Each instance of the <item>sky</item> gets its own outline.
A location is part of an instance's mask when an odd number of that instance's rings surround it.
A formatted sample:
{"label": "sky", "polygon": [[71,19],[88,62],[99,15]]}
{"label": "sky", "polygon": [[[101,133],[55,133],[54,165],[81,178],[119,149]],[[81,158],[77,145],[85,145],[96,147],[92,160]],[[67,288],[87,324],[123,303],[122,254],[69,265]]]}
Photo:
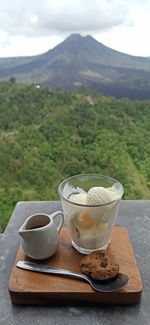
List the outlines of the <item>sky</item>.
{"label": "sky", "polygon": [[84,36],[88,34],[92,36],[97,40],[107,46],[120,52],[138,56],[150,56],[150,44],[149,40],[150,22],[150,0],[12,0],[0,0],[0,58],[4,57],[25,56],[36,55],[44,53],[58,44],[73,33],[79,33]]}

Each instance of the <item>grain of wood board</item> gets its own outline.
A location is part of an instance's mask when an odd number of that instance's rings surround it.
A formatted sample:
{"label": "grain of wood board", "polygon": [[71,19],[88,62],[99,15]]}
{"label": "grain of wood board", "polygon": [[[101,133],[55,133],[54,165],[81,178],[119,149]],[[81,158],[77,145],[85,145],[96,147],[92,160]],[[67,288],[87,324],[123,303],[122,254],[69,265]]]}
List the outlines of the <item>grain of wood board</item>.
{"label": "grain of wood board", "polygon": [[[106,304],[137,304],[141,301],[143,285],[141,277],[134,253],[131,241],[129,237],[127,229],[123,227],[117,226],[113,228],[110,244],[111,251],[115,254],[119,261],[120,271],[128,275],[129,279],[128,284],[122,289],[116,292],[110,293],[103,293],[94,291],[88,283],[76,279],[66,278],[61,276],[44,274],[27,271],[16,267],[16,262],[22,260],[33,261],[26,256],[21,246],[19,248],[10,276],[8,287],[12,303],[17,304],[53,305],[54,304],[60,305],[69,304],[85,304],[85,303],[97,305]],[[58,250],[54,256],[41,262],[50,266],[64,268],[68,269],[72,271],[80,272],[80,262],[83,257],[83,255],[79,253],[72,247],[68,229],[64,227],[61,231],[60,236],[60,241]]]}

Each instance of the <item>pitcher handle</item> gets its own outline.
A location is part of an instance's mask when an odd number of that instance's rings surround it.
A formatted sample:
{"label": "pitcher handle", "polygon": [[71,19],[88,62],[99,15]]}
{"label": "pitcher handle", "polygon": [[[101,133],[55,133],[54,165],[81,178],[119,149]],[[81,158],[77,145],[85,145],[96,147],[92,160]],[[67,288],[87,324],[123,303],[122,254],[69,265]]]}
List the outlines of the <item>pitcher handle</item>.
{"label": "pitcher handle", "polygon": [[62,211],[57,211],[53,213],[52,212],[51,216],[54,220],[56,216],[59,215],[60,215],[61,218],[60,219],[59,226],[58,224],[57,229],[58,233],[59,233],[63,225],[64,221],[64,215]]}

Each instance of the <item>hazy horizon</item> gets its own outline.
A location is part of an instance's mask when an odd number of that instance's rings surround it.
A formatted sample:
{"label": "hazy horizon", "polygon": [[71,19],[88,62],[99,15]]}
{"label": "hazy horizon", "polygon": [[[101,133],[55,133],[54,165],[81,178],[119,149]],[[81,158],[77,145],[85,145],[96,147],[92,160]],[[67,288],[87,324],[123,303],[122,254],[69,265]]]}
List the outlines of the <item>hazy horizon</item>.
{"label": "hazy horizon", "polygon": [[66,37],[61,41],[57,43],[57,44],[50,48],[46,51],[35,54],[27,55],[10,56],[6,57],[0,57],[0,59],[6,59],[26,57],[31,57],[38,56],[44,54],[49,51],[54,49],[55,47],[63,42],[72,35],[78,34],[82,37],[90,36],[100,43],[109,48],[120,53],[125,54],[127,55],[136,57],[149,58],[150,56],[142,56],[136,55],[125,53],[108,46],[102,42],[96,39],[96,37],[95,37],[90,34],[89,33],[85,35],[81,35],[81,33],[77,33],[75,32],[73,33],[72,33]]}

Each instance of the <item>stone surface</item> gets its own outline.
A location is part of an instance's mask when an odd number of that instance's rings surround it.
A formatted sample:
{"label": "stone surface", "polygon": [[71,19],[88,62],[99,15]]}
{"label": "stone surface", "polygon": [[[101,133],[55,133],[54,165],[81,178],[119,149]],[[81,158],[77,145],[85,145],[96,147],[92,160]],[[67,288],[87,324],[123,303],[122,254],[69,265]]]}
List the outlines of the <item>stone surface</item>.
{"label": "stone surface", "polygon": [[128,324],[137,325],[139,324],[150,325],[150,311],[149,307],[150,303],[150,200],[133,201],[122,201],[119,212],[119,216],[117,221],[120,225],[125,226],[128,230],[132,243],[139,267],[143,280],[144,288],[140,305],[126,306],[104,306],[98,307],[88,306],[48,306],[44,307],[36,306],[22,306],[12,305],[7,288],[9,277],[13,263],[15,257],[19,246],[20,238],[18,234],[18,230],[28,216],[33,213],[40,212],[51,213],[61,208],[60,202],[48,202],[44,201],[40,202],[20,202],[17,204],[4,233],[0,235],[0,324],[10,325],[30,324],[31,320],[33,324],[57,324],[66,325],[70,324],[95,325],[119,324],[124,325]]}

